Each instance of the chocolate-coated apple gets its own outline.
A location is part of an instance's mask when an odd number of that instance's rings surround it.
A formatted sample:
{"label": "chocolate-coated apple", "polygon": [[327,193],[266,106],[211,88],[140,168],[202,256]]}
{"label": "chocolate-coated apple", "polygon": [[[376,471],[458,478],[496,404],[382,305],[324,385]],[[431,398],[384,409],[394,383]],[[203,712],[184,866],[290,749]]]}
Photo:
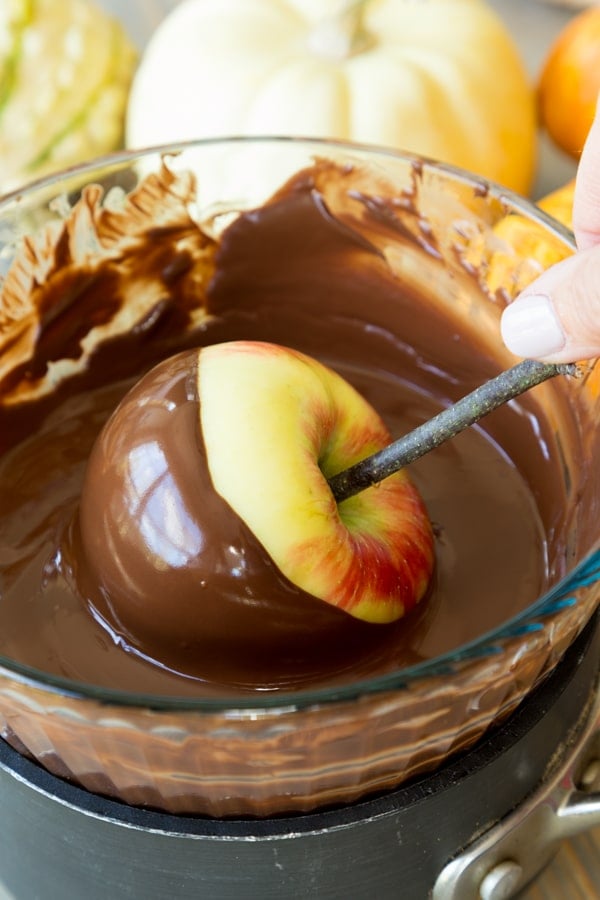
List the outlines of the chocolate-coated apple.
{"label": "chocolate-coated apple", "polygon": [[[149,637],[154,645],[203,646],[231,646],[234,639],[226,610],[236,608],[236,622],[260,615],[268,597],[269,617],[264,623],[281,639],[293,632],[310,633],[310,625],[294,599],[294,590],[324,610],[373,623],[391,622],[410,610],[426,593],[433,565],[432,530],[421,498],[404,470],[338,505],[326,479],[390,443],[388,430],[370,405],[340,376],[306,355],[271,344],[242,341],[215,345],[185,353],[157,365],[124,397],[98,438],[89,459],[79,508],[79,583],[100,586],[83,592],[100,615],[131,643]],[[316,610],[307,617],[323,618]]]}

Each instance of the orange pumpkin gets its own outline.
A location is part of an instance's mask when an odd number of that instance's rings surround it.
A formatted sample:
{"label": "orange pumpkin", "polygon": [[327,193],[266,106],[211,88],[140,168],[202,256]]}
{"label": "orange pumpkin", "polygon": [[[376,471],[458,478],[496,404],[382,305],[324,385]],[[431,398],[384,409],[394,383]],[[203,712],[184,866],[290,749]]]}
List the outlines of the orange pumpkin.
{"label": "orange pumpkin", "polygon": [[[496,223],[493,230],[498,243],[492,248],[476,238],[470,248],[469,262],[485,270],[487,288],[493,297],[499,293],[506,299],[512,299],[547,268],[569,255],[570,251],[561,240],[551,234],[541,225],[518,213],[511,213]],[[575,181],[572,180],[541,199],[537,205],[567,228],[572,228],[572,218]]]}
{"label": "orange pumpkin", "polygon": [[538,201],[538,206],[547,213],[555,218],[569,229],[573,229],[573,209],[575,186],[575,178],[550,193]]}
{"label": "orange pumpkin", "polygon": [[551,47],[545,60],[538,83],[538,100],[541,123],[555,143],[566,152],[577,158],[581,152],[593,119],[600,89],[600,6],[595,6],[577,15],[564,27]]}

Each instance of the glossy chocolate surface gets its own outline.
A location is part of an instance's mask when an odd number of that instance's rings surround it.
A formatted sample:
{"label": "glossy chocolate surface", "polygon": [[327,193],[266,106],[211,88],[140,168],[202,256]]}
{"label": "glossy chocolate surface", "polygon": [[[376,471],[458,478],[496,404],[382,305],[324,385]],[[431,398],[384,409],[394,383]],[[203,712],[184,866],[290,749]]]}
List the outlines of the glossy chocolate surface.
{"label": "glossy chocolate surface", "polygon": [[[3,587],[0,608],[0,653],[36,667],[81,681],[148,693],[198,696],[333,685],[381,674],[439,655],[485,633],[531,603],[565,568],[565,498],[555,437],[531,395],[514,402],[457,438],[411,467],[436,529],[436,572],[427,601],[409,617],[391,626],[365,625],[299,591],[278,574],[264,551],[203,479],[193,381],[194,353],[176,356],[156,377],[156,419],[148,425],[147,411],[135,390],[128,400],[130,428],[117,452],[130,453],[132,442],[148,443],[143,429],[148,426],[179,509],[211,527],[178,551],[186,557],[184,566],[167,569],[151,586],[133,548],[102,530],[103,503],[120,501],[100,494],[89,475],[83,512],[88,530],[97,518],[99,554],[90,566],[81,550],[78,519],[85,465],[101,426],[137,375],[176,349],[240,338],[267,340],[292,346],[323,360],[354,384],[380,412],[394,435],[404,433],[499,370],[492,336],[438,304],[395,269],[393,252],[414,251],[414,243],[393,203],[360,195],[343,171],[320,166],[300,176],[263,208],[240,215],[221,236],[206,294],[206,318],[190,327],[188,263],[169,268],[155,244],[167,247],[173,235],[148,233],[147,274],[161,279],[164,289],[150,326],[106,343],[70,386],[27,405],[0,409],[0,423],[7,449],[0,461],[0,569]],[[130,606],[126,615],[111,603],[110,586],[94,568],[104,549],[112,563],[127,571],[147,605]],[[106,318],[119,306],[119,281],[111,268],[100,266],[81,288],[101,310],[104,290]],[[79,308],[54,324],[53,343],[69,343]],[[194,541],[210,559],[212,583],[198,587]],[[438,265],[435,247],[423,243],[419,251],[432,267]],[[197,615],[206,625],[201,641],[188,639]],[[336,203],[335,213],[324,197],[323,182]]]}

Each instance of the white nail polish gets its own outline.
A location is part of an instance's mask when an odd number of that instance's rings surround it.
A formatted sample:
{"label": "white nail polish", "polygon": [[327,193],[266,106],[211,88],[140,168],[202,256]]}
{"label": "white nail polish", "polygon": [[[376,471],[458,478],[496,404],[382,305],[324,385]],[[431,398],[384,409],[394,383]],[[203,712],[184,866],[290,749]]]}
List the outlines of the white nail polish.
{"label": "white nail polish", "polygon": [[531,294],[520,297],[505,309],[501,321],[501,334],[506,345],[516,356],[542,358],[560,351],[566,345],[566,337],[548,296],[539,294]]}

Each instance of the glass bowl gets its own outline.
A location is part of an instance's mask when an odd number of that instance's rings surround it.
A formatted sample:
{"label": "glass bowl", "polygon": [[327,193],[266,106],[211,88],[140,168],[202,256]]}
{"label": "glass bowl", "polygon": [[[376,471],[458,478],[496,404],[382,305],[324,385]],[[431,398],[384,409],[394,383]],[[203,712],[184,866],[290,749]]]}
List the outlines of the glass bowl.
{"label": "glass bowl", "polygon": [[[102,346],[153,346],[154,330],[140,326],[152,320],[171,279],[190,279],[186,336],[207,338],[202,295],[215,273],[211,253],[241,214],[262,204],[290,177],[305,169],[325,216],[338,217],[344,235],[369,227],[367,243],[396,284],[430,304],[431,318],[418,346],[407,347],[406,320],[386,336],[381,371],[402,351],[414,359],[415,371],[433,378],[439,403],[446,405],[514,361],[499,339],[498,322],[502,307],[546,265],[573,252],[573,236],[529,202],[466,172],[409,155],[338,143],[283,138],[210,140],[114,155],[36,183],[0,202],[0,410],[19,410],[17,419],[27,431],[30,412],[60,389],[76,393],[102,358]],[[278,690],[232,691],[196,697],[189,690],[177,696],[89,682],[57,667],[52,672],[12,656],[4,639],[0,661],[0,733],[7,742],[57,775],[124,802],[179,813],[229,817],[289,814],[349,803],[437,769],[450,755],[473,744],[509,713],[549,673],[598,607],[600,564],[597,527],[600,486],[591,464],[600,449],[597,400],[600,368],[582,364],[579,378],[548,381],[510,409],[539,444],[539,454],[521,458],[520,441],[503,435],[503,413],[485,423],[487,433],[518,466],[539,511],[548,550],[545,588],[522,608],[486,611],[475,634],[458,602],[454,621],[464,620],[450,649],[378,674],[350,673],[329,683]],[[98,320],[89,283],[121,291],[119,313]],[[327,357],[343,327],[322,317],[308,348]],[[464,335],[477,342],[478,354],[453,353],[453,367],[435,356],[446,344],[460,345]],[[350,318],[376,337],[383,331],[368,303]],[[145,270],[156,247],[167,249],[161,284]],[[273,339],[272,319],[246,315],[252,335]],[[0,537],[0,564],[7,573],[13,547]],[[66,307],[78,311],[66,332],[55,325]],[[177,333],[151,350],[163,356],[177,346]],[[120,349],[119,374],[131,377],[129,354]],[[114,282],[115,269],[127,273],[125,281]],[[486,609],[485,590],[476,609]],[[192,255],[194,266],[178,264]]]}

